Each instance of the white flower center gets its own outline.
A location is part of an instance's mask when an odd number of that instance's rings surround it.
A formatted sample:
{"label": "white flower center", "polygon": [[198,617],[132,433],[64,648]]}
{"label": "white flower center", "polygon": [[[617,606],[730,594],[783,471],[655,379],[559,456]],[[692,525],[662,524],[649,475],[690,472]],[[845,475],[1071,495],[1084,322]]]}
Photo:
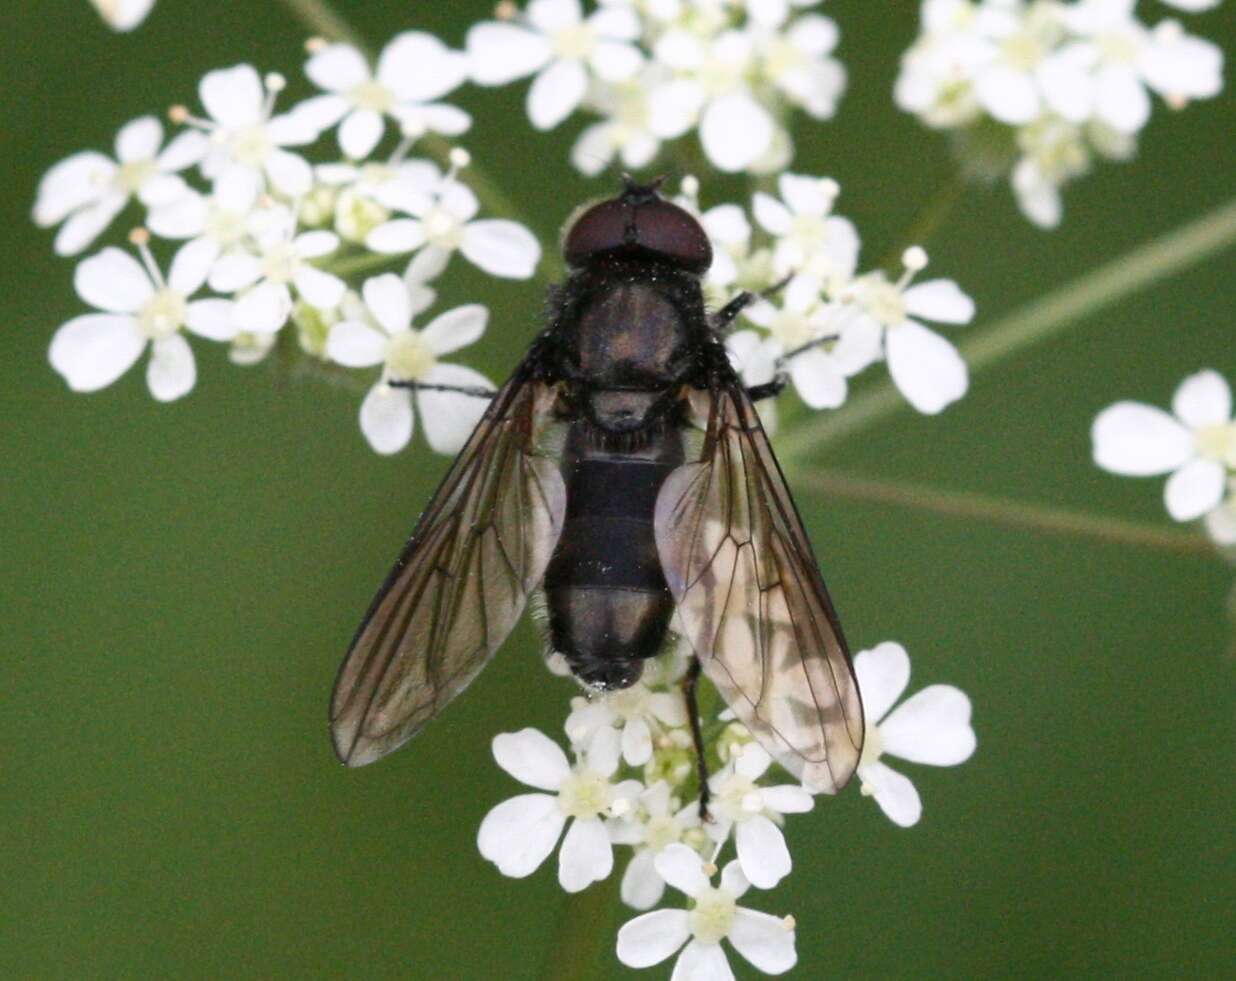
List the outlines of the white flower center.
{"label": "white flower center", "polygon": [[1236,468],[1236,423],[1229,422],[1202,427],[1194,432],[1194,443],[1197,453],[1202,457],[1222,462],[1227,466]]}
{"label": "white flower center", "polygon": [[1097,39],[1098,45],[1104,59],[1109,62],[1127,65],[1131,65],[1137,62],[1140,52],[1140,48],[1136,36],[1127,31],[1120,31],[1106,33]]}
{"label": "white flower center", "polygon": [[647,704],[648,690],[641,685],[636,685],[631,688],[617,691],[610,694],[606,697],[606,705],[616,715],[625,721],[645,716],[647,712]]}
{"label": "white flower center", "polygon": [[574,772],[563,781],[558,794],[558,802],[561,810],[566,816],[586,819],[595,818],[602,814],[609,808],[612,798],[612,787],[608,779],[596,772],[585,768]]}
{"label": "white flower center", "polygon": [[781,309],[778,310],[768,328],[771,334],[782,346],[786,352],[793,351],[816,338],[815,328],[810,318],[800,312]]}
{"label": "white flower center", "polygon": [[696,898],[695,905],[689,915],[690,927],[693,934],[701,943],[712,944],[718,943],[728,935],[733,922],[736,905],[734,898],[727,890],[707,886]]}
{"label": "white flower center", "polygon": [[462,224],[454,214],[442,207],[435,207],[426,214],[423,220],[423,228],[427,239],[430,243],[446,249],[456,249],[462,241]]}
{"label": "white flower center", "polygon": [[904,299],[900,289],[894,284],[881,280],[868,282],[863,294],[863,306],[881,323],[889,327],[900,325],[907,319]]}
{"label": "white flower center", "polygon": [[655,852],[659,851],[668,845],[680,841],[681,831],[676,820],[671,815],[664,815],[650,818],[645,826],[644,839],[649,848]]}
{"label": "white flower center", "polygon": [[865,733],[863,749],[859,764],[862,768],[878,761],[883,752],[883,741],[879,729],[874,725],[867,725]]}
{"label": "white flower center", "polygon": [[221,246],[226,247],[240,241],[246,233],[245,217],[242,213],[212,205],[208,211],[204,227],[205,235]]}
{"label": "white flower center", "polygon": [[775,82],[788,74],[801,68],[807,61],[805,54],[791,43],[779,37],[774,37],[768,44],[763,53],[763,72],[767,78]]}
{"label": "white flower center", "polygon": [[264,255],[262,261],[263,276],[271,282],[285,284],[292,280],[299,266],[301,260],[297,251],[291,243],[281,242],[272,246]]}
{"label": "white flower center", "polygon": [[113,183],[116,188],[128,194],[134,194],[138,192],[144,183],[156,173],[157,169],[154,160],[142,160],[125,163],[118,167],[113,177]]}
{"label": "white flower center", "polygon": [[348,94],[349,99],[359,108],[366,109],[381,113],[391,112],[397,101],[394,93],[391,89],[374,79],[370,79],[352,88]]}
{"label": "white flower center", "polygon": [[139,328],[145,336],[153,340],[173,335],[185,321],[187,306],[185,298],[182,294],[165,286],[156,292],[142,307],[138,313],[137,318]]}
{"label": "white flower center", "polygon": [[734,774],[728,778],[715,799],[715,808],[729,819],[737,822],[746,820],[762,812],[763,808],[762,796],[754,782],[738,774]]}
{"label": "white flower center", "polygon": [[1011,67],[1024,71],[1032,70],[1042,59],[1047,52],[1045,47],[1039,38],[1028,32],[1018,32],[1006,39],[1001,47],[1002,52],[1006,61]]}
{"label": "white flower center", "polygon": [[581,60],[590,56],[597,44],[597,36],[595,30],[584,21],[563,28],[554,34],[551,43],[554,52],[560,59]]}
{"label": "white flower center", "polygon": [[263,165],[274,147],[264,124],[238,128],[230,137],[229,144],[230,153],[234,160],[244,166],[257,167]]}
{"label": "white flower center", "polygon": [[386,366],[390,376],[399,380],[419,380],[427,376],[436,364],[436,357],[419,332],[409,329],[392,336],[388,343],[386,353]]}

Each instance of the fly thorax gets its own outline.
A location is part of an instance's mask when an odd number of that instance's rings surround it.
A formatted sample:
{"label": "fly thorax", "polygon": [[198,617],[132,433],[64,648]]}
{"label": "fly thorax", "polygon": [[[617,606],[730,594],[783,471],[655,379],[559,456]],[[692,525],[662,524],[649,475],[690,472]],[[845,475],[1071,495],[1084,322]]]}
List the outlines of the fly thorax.
{"label": "fly thorax", "polygon": [[170,336],[178,331],[185,321],[187,306],[185,298],[182,294],[168,287],[161,288],[142,306],[137,315],[137,322],[140,330],[146,337],[155,340]]}
{"label": "fly thorax", "polygon": [[736,906],[735,898],[728,890],[707,886],[695,898],[695,904],[689,915],[690,928],[695,938],[702,943],[715,944],[728,936],[733,923]]}
{"label": "fly thorax", "polygon": [[1228,422],[1199,428],[1194,433],[1194,445],[1199,456],[1218,461],[1230,467],[1236,467],[1236,423]]}
{"label": "fly thorax", "polygon": [[395,106],[397,101],[394,92],[388,87],[375,79],[370,79],[352,88],[348,93],[349,100],[358,108],[370,110],[380,113],[389,113]]}
{"label": "fly thorax", "polygon": [[264,123],[239,128],[231,134],[229,141],[229,151],[235,161],[247,167],[257,167],[263,165],[274,147]]}
{"label": "fly thorax", "polygon": [[125,163],[118,167],[112,179],[113,185],[119,190],[130,195],[136,194],[145,182],[155,175],[157,168],[153,160],[147,159]]}
{"label": "fly thorax", "polygon": [[558,803],[562,813],[568,817],[584,819],[596,818],[604,813],[612,804],[613,787],[607,778],[590,769],[585,768],[573,772],[564,780],[558,791]]}
{"label": "fly thorax", "polygon": [[436,358],[432,350],[419,332],[409,329],[393,335],[388,342],[386,354],[386,367],[390,377],[401,380],[419,380],[425,378],[436,365]]}
{"label": "fly thorax", "polygon": [[293,279],[301,260],[296,248],[289,242],[279,242],[269,248],[262,257],[262,269],[263,277],[272,282],[282,284],[288,284]]}

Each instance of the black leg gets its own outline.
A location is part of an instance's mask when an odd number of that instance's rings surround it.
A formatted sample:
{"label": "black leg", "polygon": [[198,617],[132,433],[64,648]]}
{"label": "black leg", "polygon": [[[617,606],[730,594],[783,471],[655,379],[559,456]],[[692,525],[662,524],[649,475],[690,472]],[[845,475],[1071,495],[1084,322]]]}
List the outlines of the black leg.
{"label": "black leg", "polygon": [[746,393],[753,402],[778,396],[784,389],[788,383],[788,376],[781,372],[771,381],[760,385],[747,387]]}
{"label": "black leg", "polygon": [[697,761],[697,769],[700,785],[699,814],[702,821],[709,822],[713,821],[707,807],[710,800],[709,775],[706,762],[701,723],[696,696],[696,689],[701,670],[699,659],[693,656],[690,665],[682,683]]}
{"label": "black leg", "polygon": [[714,331],[721,335],[728,333],[740,313],[758,298],[750,292],[743,291],[736,296],[723,307],[711,316]]}
{"label": "black leg", "polygon": [[422,383],[413,381],[394,380],[387,383],[392,387],[407,388],[417,390],[449,392],[480,398],[491,399],[497,394],[496,390],[485,388]]}

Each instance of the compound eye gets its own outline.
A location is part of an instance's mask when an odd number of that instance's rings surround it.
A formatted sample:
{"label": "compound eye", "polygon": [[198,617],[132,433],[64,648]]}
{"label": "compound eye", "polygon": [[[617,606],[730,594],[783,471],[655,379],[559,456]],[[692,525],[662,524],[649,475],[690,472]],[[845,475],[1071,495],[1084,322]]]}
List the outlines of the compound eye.
{"label": "compound eye", "polygon": [[708,269],[712,260],[711,244],[702,226],[689,212],[666,200],[657,198],[637,207],[635,218],[638,242],[641,247],[675,263],[688,271],[701,273]]}
{"label": "compound eye", "polygon": [[594,257],[607,254],[651,257],[671,263],[693,273],[702,273],[710,266],[712,258],[711,244],[701,225],[689,212],[645,189],[636,189],[587,209],[572,225],[563,242],[564,257],[571,267],[583,266]]}
{"label": "compound eye", "polygon": [[565,261],[571,266],[582,266],[592,256],[622,249],[626,243],[627,229],[631,221],[633,208],[622,198],[614,198],[600,203],[588,209],[574,222],[565,239],[563,247]]}

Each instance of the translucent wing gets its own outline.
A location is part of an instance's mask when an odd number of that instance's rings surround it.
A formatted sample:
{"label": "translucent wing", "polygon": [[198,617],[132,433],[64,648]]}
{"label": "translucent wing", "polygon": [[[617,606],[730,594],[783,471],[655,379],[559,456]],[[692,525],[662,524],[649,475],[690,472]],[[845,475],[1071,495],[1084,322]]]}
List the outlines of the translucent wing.
{"label": "translucent wing", "polygon": [[350,767],[370,763],[404,744],[472,681],[512,630],[532,590],[539,584],[562,529],[566,490],[554,460],[537,452],[538,430],[555,396],[554,389],[527,379],[522,367],[497,395],[443,481],[358,630],[337,677],[331,704],[332,735],[337,756]]}
{"label": "translucent wing", "polygon": [[862,706],[846,643],[798,513],[751,401],[735,378],[716,392],[691,394],[693,409],[707,423],[700,461],[684,464],[669,475],[658,496],[655,519],[658,548],[666,579],[677,603],[681,626],[704,670],[736,714],[769,753],[814,792],[834,793],[847,783],[860,759],[864,733]]}

